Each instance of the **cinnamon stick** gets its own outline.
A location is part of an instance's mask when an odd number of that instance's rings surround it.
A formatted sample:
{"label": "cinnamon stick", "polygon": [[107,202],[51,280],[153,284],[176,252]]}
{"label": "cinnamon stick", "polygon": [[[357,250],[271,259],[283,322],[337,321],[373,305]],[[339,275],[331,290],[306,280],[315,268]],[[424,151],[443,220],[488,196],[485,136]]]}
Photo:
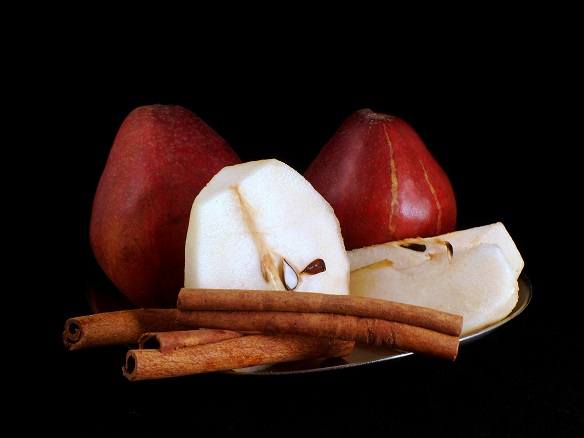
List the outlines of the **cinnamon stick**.
{"label": "cinnamon stick", "polygon": [[243,336],[243,333],[235,331],[218,329],[196,329],[192,330],[185,330],[145,333],[138,339],[138,349],[156,349],[162,352],[199,345],[212,343],[237,337]]}
{"label": "cinnamon stick", "polygon": [[378,346],[382,345],[390,348],[454,360],[458,354],[459,337],[408,324],[381,319],[329,313],[271,311],[185,310],[177,309],[177,320],[182,324],[193,327],[222,328],[231,330],[258,331],[265,333],[280,333],[339,339]]}
{"label": "cinnamon stick", "polygon": [[462,316],[424,307],[368,297],[307,292],[250,290],[232,289],[201,289],[183,288],[179,291],[177,306],[181,310],[227,310],[262,311],[293,311],[300,312],[333,313],[388,320],[425,328],[454,336],[460,336],[462,328]]}
{"label": "cinnamon stick", "polygon": [[132,349],[127,352],[125,364],[122,369],[123,375],[131,381],[168,378],[208,372],[222,371],[258,365],[318,358],[332,358],[349,356],[354,346],[354,342],[331,339],[283,334],[268,335],[264,334],[251,334],[213,343],[176,349],[165,353],[155,349]]}
{"label": "cinnamon stick", "polygon": [[62,337],[65,347],[72,351],[87,348],[116,345],[137,344],[141,335],[146,332],[152,332],[177,330],[181,328],[176,318],[178,309],[133,309],[93,314],[71,318],[66,321]]}

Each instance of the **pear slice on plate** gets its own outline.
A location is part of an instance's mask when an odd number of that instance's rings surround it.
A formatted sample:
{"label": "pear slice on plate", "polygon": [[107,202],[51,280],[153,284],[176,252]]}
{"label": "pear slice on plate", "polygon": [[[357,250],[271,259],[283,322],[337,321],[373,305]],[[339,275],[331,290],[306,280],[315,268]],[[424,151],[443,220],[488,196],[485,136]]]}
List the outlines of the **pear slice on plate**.
{"label": "pear slice on plate", "polygon": [[382,260],[351,271],[350,287],[352,295],[365,296],[427,307],[463,316],[462,336],[484,328],[502,319],[511,312],[518,300],[518,282],[515,273],[500,247],[493,244],[481,244],[456,251],[451,258],[447,249],[437,254],[433,258],[416,265],[398,270],[387,260]]}
{"label": "pear slice on plate", "polygon": [[525,264],[514,242],[502,223],[498,223],[453,232],[430,238],[408,239],[348,251],[351,268],[350,281],[350,294],[365,296],[428,307],[463,316],[462,336],[487,327],[506,317],[513,309],[518,299],[518,278]]}
{"label": "pear slice on plate", "polygon": [[[300,173],[281,161],[274,159],[266,159],[227,166],[220,170],[198,194],[192,205],[185,246],[185,288],[220,288],[305,291],[349,295],[349,263],[338,220],[329,204]],[[267,369],[271,364],[237,368],[236,372],[250,373]]]}

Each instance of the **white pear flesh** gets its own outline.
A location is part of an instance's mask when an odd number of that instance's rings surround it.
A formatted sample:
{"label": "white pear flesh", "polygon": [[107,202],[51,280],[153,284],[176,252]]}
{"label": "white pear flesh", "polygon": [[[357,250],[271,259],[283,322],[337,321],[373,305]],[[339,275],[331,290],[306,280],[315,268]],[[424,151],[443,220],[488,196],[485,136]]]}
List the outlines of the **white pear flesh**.
{"label": "white pear flesh", "polygon": [[[199,193],[192,204],[185,245],[185,288],[225,288],[244,289],[308,291],[343,295],[349,295],[349,263],[338,221],[331,206],[299,172],[277,159],[265,159],[228,166],[219,171]],[[316,259],[324,260],[326,270],[311,275],[301,272]]]}
{"label": "white pear flesh", "polygon": [[[455,254],[461,249],[471,247],[483,243],[497,244],[503,251],[518,278],[524,267],[524,261],[515,243],[502,222],[497,222],[490,224],[469,228],[427,238],[411,238],[355,249],[348,252],[351,271],[369,264],[386,259],[392,262],[395,268],[400,269],[416,265],[431,259],[432,255],[443,250],[445,242],[449,242]],[[415,251],[407,247],[408,244],[421,244],[426,246],[424,251]]]}
{"label": "white pear flesh", "polygon": [[385,259],[351,271],[350,288],[352,295],[364,296],[427,307],[463,316],[461,337],[487,327],[501,320],[511,312],[518,300],[518,282],[515,272],[501,247],[495,244],[482,243],[471,247],[455,249],[451,259],[448,248],[433,254],[430,259],[409,267],[398,269],[389,261]]}
{"label": "white pear flesh", "polygon": [[491,224],[455,231],[438,236],[440,240],[449,242],[453,247],[455,251],[464,248],[468,248],[483,243],[489,243],[498,245],[502,250],[509,262],[518,279],[524,267],[524,261],[513,239],[502,222],[497,222]]}

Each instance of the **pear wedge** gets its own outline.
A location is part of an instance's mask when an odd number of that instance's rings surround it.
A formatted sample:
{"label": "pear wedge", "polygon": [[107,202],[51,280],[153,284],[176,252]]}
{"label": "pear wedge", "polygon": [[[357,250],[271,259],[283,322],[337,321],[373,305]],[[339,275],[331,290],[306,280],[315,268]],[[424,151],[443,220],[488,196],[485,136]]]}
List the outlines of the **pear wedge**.
{"label": "pear wedge", "polygon": [[518,300],[518,283],[516,273],[500,246],[490,243],[481,243],[473,246],[460,248],[451,253],[445,244],[443,250],[433,253],[426,261],[399,269],[386,258],[351,271],[350,280],[350,292],[354,295],[388,300],[432,308],[463,316],[462,336],[484,328],[502,319],[512,311]]}

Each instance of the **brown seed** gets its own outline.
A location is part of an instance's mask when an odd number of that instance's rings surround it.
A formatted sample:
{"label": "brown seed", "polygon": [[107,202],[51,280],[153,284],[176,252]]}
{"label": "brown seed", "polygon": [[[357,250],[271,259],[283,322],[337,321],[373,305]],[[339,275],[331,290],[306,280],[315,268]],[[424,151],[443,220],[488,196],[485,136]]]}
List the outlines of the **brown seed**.
{"label": "brown seed", "polygon": [[447,249],[448,253],[449,262],[451,263],[452,262],[453,252],[453,247],[451,243],[447,241],[444,241],[444,243]]}
{"label": "brown seed", "polygon": [[324,260],[320,259],[316,259],[307,265],[301,272],[303,274],[314,275],[326,271],[326,266]]}
{"label": "brown seed", "polygon": [[423,252],[426,250],[426,246],[425,244],[415,243],[409,243],[405,244],[400,244],[401,247],[412,250],[418,252]]}

